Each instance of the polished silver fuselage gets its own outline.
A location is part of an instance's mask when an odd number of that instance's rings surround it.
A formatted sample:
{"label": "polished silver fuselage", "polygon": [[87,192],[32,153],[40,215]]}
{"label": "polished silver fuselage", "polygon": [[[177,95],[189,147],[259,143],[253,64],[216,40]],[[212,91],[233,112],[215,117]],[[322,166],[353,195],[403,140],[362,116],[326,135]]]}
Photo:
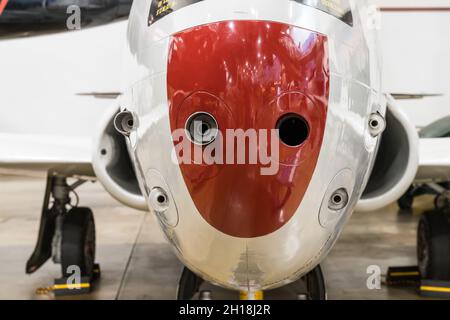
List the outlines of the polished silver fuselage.
{"label": "polished silver fuselage", "polygon": [[[369,132],[369,118],[371,114],[385,115],[386,107],[380,92],[379,63],[372,30],[363,22],[364,8],[361,1],[350,1],[353,14],[353,27],[333,16],[310,6],[287,0],[206,0],[184,7],[148,26],[148,14],[152,1],[135,1],[130,17],[128,35],[129,55],[126,62],[127,88],[120,101],[121,108],[131,110],[138,118],[138,128],[130,135],[128,144],[140,185],[151,207],[149,195],[154,188],[163,188],[169,196],[169,206],[167,210],[155,214],[164,233],[180,259],[189,268],[207,280],[227,287],[244,290],[273,288],[292,282],[307,273],[320,263],[332,248],[361,195],[368,180],[379,140]],[[187,187],[179,166],[171,160],[173,145],[169,115],[167,77],[170,42],[172,35],[193,27],[223,21],[234,21],[238,20],[280,22],[316,32],[327,37],[329,64],[329,86],[328,109],[322,146],[313,175],[302,201],[292,218],[278,230],[263,236],[248,238],[230,236],[209,224],[199,212]],[[349,203],[343,210],[331,211],[328,207],[329,197],[338,188],[345,188],[349,195]]]}

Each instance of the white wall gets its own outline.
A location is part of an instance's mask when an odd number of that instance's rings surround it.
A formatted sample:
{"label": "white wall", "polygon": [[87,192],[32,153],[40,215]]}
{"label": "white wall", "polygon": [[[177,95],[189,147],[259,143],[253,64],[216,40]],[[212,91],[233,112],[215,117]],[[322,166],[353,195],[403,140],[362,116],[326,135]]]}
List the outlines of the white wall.
{"label": "white wall", "polygon": [[[443,97],[401,101],[404,110],[417,126],[424,126],[437,119],[450,114],[450,11],[443,12],[385,12],[381,13],[380,37],[382,49],[383,69],[383,88],[385,92],[406,93],[435,93],[444,94]],[[384,1],[378,0],[373,2],[380,6],[389,7],[450,7],[450,0],[435,1],[431,0],[392,0]]]}

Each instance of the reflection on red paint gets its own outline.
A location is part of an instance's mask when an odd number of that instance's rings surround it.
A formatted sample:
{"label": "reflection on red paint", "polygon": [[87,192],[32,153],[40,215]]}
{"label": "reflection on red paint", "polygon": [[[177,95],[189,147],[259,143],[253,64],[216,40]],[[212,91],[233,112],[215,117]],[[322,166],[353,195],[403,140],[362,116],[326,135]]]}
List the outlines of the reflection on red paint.
{"label": "reflection on red paint", "polygon": [[196,27],[176,34],[172,37],[168,66],[168,94],[171,130],[183,128],[190,115],[199,111],[207,112],[214,116],[222,132],[227,129],[274,129],[280,117],[289,113],[299,114],[308,122],[310,133],[308,139],[299,147],[289,147],[280,143],[280,168],[277,174],[272,176],[261,176],[261,165],[213,164],[180,164],[181,170],[186,184],[197,209],[206,221],[220,231],[231,236],[249,238],[270,234],[285,225],[298,209],[311,180],[321,148],[326,120],[329,88],[329,69],[326,37],[311,31],[279,23],[258,21],[227,21]]}
{"label": "reflection on red paint", "polygon": [[0,0],[0,15],[2,14],[9,0]]}

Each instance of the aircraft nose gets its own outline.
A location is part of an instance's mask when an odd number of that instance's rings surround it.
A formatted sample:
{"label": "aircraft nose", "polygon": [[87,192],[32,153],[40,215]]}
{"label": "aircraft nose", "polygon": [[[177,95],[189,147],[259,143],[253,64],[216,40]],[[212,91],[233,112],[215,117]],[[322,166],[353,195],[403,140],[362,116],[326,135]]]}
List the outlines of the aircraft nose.
{"label": "aircraft nose", "polygon": [[190,195],[198,211],[209,224],[227,235],[242,238],[252,238],[264,236],[277,230],[287,223],[297,211],[312,178],[322,145],[327,114],[329,89],[329,63],[327,49],[327,38],[321,34],[282,23],[259,21],[226,21],[195,27],[173,35],[170,46],[167,81],[171,130],[181,132],[179,139],[174,139],[175,147],[186,146],[177,153],[181,171]]}

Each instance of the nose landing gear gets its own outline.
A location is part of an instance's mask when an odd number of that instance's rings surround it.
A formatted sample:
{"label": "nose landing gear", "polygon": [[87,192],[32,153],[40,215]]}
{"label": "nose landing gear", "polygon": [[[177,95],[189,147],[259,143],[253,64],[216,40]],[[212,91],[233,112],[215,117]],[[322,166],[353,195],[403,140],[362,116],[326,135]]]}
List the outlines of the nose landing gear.
{"label": "nose landing gear", "polygon": [[[95,262],[95,225],[92,211],[88,208],[78,207],[78,197],[73,190],[87,181],[80,180],[68,186],[66,177],[49,175],[45,194],[37,243],[34,251],[27,263],[25,271],[29,274],[36,272],[48,259],[52,258],[53,262],[61,265],[62,273],[62,278],[55,280],[55,285],[45,292],[52,291],[57,295],[80,294],[90,292],[91,282],[99,277],[99,267]],[[72,203],[71,193],[75,195],[76,203]],[[50,206],[50,199],[53,200]]]}
{"label": "nose landing gear", "polygon": [[408,190],[397,202],[400,209],[404,212],[411,212],[412,210],[414,200],[416,197],[429,194],[430,195],[436,195],[435,201],[435,205],[438,206],[438,202],[442,194],[450,192],[450,183],[446,182],[444,183],[436,183],[422,184],[411,186]]}
{"label": "nose landing gear", "polygon": [[265,300],[326,300],[326,289],[323,274],[319,265],[316,268],[299,280],[291,284],[281,288],[264,292],[258,291],[249,293],[242,291],[240,295],[235,291],[227,290],[211,284],[205,281],[192,272],[187,268],[184,269],[179,282],[177,297],[178,300],[239,300],[239,296],[253,299],[262,300],[263,296]]}
{"label": "nose landing gear", "polygon": [[72,266],[78,266],[82,276],[92,277],[94,273],[95,251],[95,227],[93,213],[89,208],[72,208],[63,219],[61,246],[61,265],[63,277],[69,277],[73,274],[70,271]]}

